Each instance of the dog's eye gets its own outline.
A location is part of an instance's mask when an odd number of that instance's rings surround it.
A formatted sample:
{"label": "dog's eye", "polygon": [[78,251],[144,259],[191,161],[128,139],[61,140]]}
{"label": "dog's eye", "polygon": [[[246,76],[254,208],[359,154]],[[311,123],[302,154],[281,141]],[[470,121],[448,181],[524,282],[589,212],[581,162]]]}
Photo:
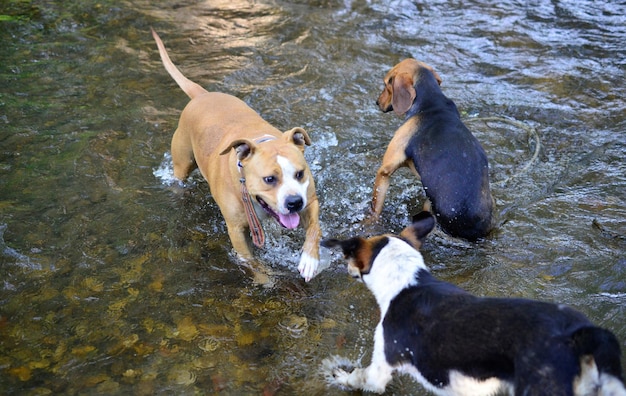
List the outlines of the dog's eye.
{"label": "dog's eye", "polygon": [[302,170],[297,172],[296,171],[295,178],[295,179],[299,181],[303,179],[304,175],[304,171]]}
{"label": "dog's eye", "polygon": [[387,85],[392,85],[393,83],[393,77],[390,77],[387,82],[389,84]]}
{"label": "dog's eye", "polygon": [[264,177],[263,179],[266,184],[268,184],[272,185],[276,183],[277,179],[275,176],[266,176],[268,177]]}

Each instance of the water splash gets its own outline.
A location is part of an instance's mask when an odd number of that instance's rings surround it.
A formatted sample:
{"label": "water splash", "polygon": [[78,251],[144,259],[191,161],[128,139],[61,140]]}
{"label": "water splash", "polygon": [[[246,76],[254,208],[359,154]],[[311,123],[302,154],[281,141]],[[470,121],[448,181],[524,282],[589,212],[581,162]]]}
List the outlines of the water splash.
{"label": "water splash", "polygon": [[163,157],[162,161],[158,168],[153,171],[153,175],[160,180],[162,184],[169,186],[181,183],[174,175],[173,164],[171,154],[168,152],[166,152]]}

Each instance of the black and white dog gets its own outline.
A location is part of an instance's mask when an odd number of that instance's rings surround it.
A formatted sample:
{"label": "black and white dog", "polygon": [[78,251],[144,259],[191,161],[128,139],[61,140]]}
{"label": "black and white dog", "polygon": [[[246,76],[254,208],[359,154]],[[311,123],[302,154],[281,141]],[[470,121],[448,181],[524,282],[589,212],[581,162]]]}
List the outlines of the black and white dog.
{"label": "black and white dog", "polygon": [[325,247],[341,247],[348,262],[348,274],[362,281],[374,295],[381,310],[381,319],[375,330],[372,364],[347,373],[337,359],[326,359],[324,365],[328,381],[338,386],[383,393],[395,370],[410,374],[427,389],[438,395],[490,395],[501,394],[538,396],[579,395],[626,395],[622,374],[619,343],[612,333],[593,324],[582,314],[566,306],[517,298],[479,298],[449,283],[437,279],[430,274],[418,249],[434,225],[434,219],[427,211],[414,216],[413,223],[398,236],[384,235],[366,239],[358,237],[345,240],[330,239],[322,242]]}

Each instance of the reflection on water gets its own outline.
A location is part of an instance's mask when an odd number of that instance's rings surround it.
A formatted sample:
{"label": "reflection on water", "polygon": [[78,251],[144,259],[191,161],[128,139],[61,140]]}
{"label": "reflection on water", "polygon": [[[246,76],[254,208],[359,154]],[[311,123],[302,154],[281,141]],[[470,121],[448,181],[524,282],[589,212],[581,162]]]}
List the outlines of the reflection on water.
{"label": "reflection on water", "polygon": [[[442,88],[455,102],[489,155],[500,226],[489,239],[474,246],[434,232],[422,249],[435,274],[481,295],[522,296],[571,304],[616,333],[626,349],[626,264],[624,260],[626,203],[624,52],[626,6],[614,2],[536,1],[524,3],[371,1],[215,2],[97,2],[89,0],[58,4],[9,0],[0,6],[0,125],[0,388],[2,394],[348,394],[325,386],[317,371],[322,360],[332,354],[369,362],[372,333],[379,312],[365,288],[349,279],[340,260],[330,255],[331,266],[307,285],[295,271],[303,235],[269,226],[267,247],[257,254],[277,271],[277,287],[267,290],[253,286],[249,275],[232,258],[224,223],[203,179],[194,173],[184,188],[163,182],[154,171],[168,171],[169,142],[187,98],[163,70],[148,28],[156,27],[183,73],[202,85],[239,96],[280,129],[304,126],[315,143],[305,152],[317,181],[325,237],[400,230],[425,199],[418,181],[405,169],[395,174],[380,226],[365,230],[359,226],[369,203],[374,174],[387,143],[402,120],[379,112],[374,103],[386,71],[400,59],[412,55],[432,65],[443,78]],[[388,394],[425,394],[406,377],[393,380]]]}

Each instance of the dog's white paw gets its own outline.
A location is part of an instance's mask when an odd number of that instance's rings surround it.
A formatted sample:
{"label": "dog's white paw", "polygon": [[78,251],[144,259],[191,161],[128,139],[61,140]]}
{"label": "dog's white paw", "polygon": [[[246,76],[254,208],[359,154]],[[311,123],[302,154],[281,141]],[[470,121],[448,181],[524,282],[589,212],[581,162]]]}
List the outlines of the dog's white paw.
{"label": "dog's white paw", "polygon": [[349,387],[348,383],[349,384],[348,380],[350,373],[345,371],[341,368],[335,368],[332,373],[334,380],[333,382],[337,385],[344,387]]}
{"label": "dog's white paw", "polygon": [[319,259],[313,257],[307,253],[303,251],[298,268],[299,272],[306,282],[310,281],[316,274],[318,270],[319,264]]}
{"label": "dog's white paw", "polygon": [[322,361],[320,372],[328,384],[340,387],[346,389],[351,388],[348,384],[348,378],[355,367],[354,363],[346,358],[334,355]]}

